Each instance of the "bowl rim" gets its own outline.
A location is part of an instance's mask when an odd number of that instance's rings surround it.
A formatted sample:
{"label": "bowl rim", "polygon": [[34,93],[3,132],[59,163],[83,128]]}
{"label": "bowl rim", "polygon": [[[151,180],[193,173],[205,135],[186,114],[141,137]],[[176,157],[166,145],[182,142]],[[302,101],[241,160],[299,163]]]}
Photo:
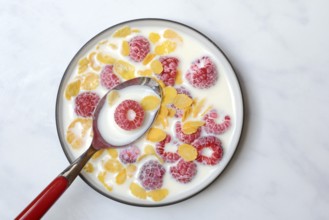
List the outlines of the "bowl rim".
{"label": "bowl rim", "polygon": [[233,153],[231,157],[218,175],[204,187],[190,195],[172,202],[157,204],[158,203],[150,204],[142,204],[131,202],[126,201],[112,196],[103,192],[97,188],[86,178],[80,172],[79,176],[84,182],[97,192],[106,197],[118,202],[128,205],[139,207],[160,207],[172,205],[182,202],[191,198],[195,196],[205,190],[213,184],[221,175],[226,169],[234,158],[239,147],[244,130],[245,124],[245,106],[244,95],[241,87],[241,83],[231,62],[221,48],[213,41],[207,36],[201,32],[194,28],[190,26],[180,22],[168,19],[158,18],[139,18],[125,21],[118,23],[107,28],[97,34],[90,39],[76,52],[67,66],[61,79],[60,82],[57,93],[55,109],[55,115],[56,127],[57,133],[61,147],[69,163],[71,163],[74,161],[70,159],[68,151],[65,148],[65,140],[62,139],[60,131],[60,122],[59,117],[60,111],[59,107],[61,92],[63,88],[65,79],[68,72],[69,68],[72,64],[75,58],[79,53],[82,50],[90,44],[95,38],[111,29],[124,25],[128,23],[142,21],[159,21],[173,23],[184,27],[190,29],[203,37],[211,43],[214,47],[220,51],[230,66],[235,77],[238,85],[241,96],[242,117],[240,135],[238,139]]}

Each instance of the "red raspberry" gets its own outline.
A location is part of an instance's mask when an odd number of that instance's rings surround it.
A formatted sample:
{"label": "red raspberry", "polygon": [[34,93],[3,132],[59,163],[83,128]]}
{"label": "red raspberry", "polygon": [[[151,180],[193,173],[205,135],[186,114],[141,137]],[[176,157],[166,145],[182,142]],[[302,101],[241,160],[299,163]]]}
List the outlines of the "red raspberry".
{"label": "red raspberry", "polygon": [[75,112],[78,116],[85,117],[90,117],[92,116],[97,105],[100,99],[100,98],[96,93],[92,92],[83,92],[76,97],[75,102]]}
{"label": "red raspberry", "polygon": [[217,111],[213,109],[208,113],[203,118],[205,122],[204,129],[207,133],[212,134],[217,134],[215,135],[221,134],[228,130],[231,124],[231,121],[230,116],[226,115],[224,118],[224,121],[221,123],[216,123],[216,120],[218,117]]}
{"label": "red raspberry", "polygon": [[147,162],[141,167],[141,170],[138,177],[141,182],[142,186],[147,190],[155,190],[161,188],[163,183],[163,177],[166,171],[165,169],[158,161],[154,160],[151,160]]}
{"label": "red raspberry", "polygon": [[107,89],[111,89],[120,83],[120,81],[118,77],[114,74],[113,69],[113,65],[106,65],[101,72],[100,77],[102,87],[103,86]]}
{"label": "red raspberry", "polygon": [[193,179],[197,172],[197,165],[192,161],[187,162],[182,159],[181,159],[176,166],[170,167],[170,172],[174,179],[181,183],[187,183],[191,181]]}
{"label": "red raspberry", "polygon": [[131,59],[137,62],[139,62],[143,61],[143,60],[150,51],[150,44],[148,40],[145,37],[141,36],[136,36],[129,41],[130,50],[130,54],[129,55]]}
{"label": "red raspberry", "polygon": [[193,62],[190,68],[187,72],[186,77],[188,81],[193,87],[201,89],[206,88],[208,88],[214,85],[215,85],[216,82],[218,78],[218,75],[215,64],[213,62],[209,57],[205,56],[204,56],[199,59]]}
{"label": "red raspberry", "polygon": [[120,151],[119,157],[121,161],[125,164],[130,163],[135,163],[140,153],[140,149],[135,146],[131,146],[127,148]]}
{"label": "red raspberry", "polygon": [[145,114],[143,109],[139,103],[133,100],[126,100],[121,103],[118,106],[115,111],[114,116],[115,121],[118,125],[121,128],[125,130],[132,130],[137,128],[141,126],[144,120],[144,116]]}
{"label": "red raspberry", "polygon": [[159,74],[159,78],[163,81],[166,86],[172,86],[175,84],[175,80],[177,73],[177,69],[179,62],[179,61],[177,58],[173,57],[160,57],[159,60],[162,64],[163,68],[163,70],[161,74]]}
{"label": "red raspberry", "polygon": [[[185,87],[181,86],[181,87],[176,88],[177,94],[184,94],[188,96],[192,99],[193,99],[191,94]],[[175,109],[176,110],[175,117],[177,118],[181,118],[183,115],[183,110],[176,107],[172,104],[171,103],[170,107]]]}
{"label": "red raspberry", "polygon": [[156,144],[156,152],[166,161],[164,162],[172,163],[178,160],[180,157],[177,152],[166,152],[165,149],[165,145],[171,142],[171,137],[168,133],[166,137],[163,141],[162,141]]}
{"label": "red raspberry", "polygon": [[[214,136],[205,136],[207,137],[203,137],[199,138],[192,143],[192,145],[196,148],[198,152],[198,157],[195,159],[199,162],[208,165],[215,165],[222,159],[223,153],[223,148],[222,148],[220,140]],[[204,149],[208,149],[207,148],[212,151],[211,155],[210,156],[206,155],[203,154],[205,154]]]}
{"label": "red raspberry", "polygon": [[199,127],[195,133],[191,134],[187,134],[183,133],[181,123],[179,122],[178,121],[175,125],[175,127],[176,137],[181,141],[188,144],[192,143],[195,140],[200,137],[201,133],[201,128]]}

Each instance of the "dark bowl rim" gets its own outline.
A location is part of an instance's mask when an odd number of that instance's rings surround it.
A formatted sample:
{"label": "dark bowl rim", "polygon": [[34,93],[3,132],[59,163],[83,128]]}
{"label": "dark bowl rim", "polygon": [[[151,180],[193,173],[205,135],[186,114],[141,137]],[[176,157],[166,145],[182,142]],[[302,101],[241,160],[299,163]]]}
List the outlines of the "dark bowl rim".
{"label": "dark bowl rim", "polygon": [[241,95],[242,107],[242,123],[240,135],[235,149],[231,157],[220,173],[210,182],[205,187],[194,193],[188,196],[178,200],[172,202],[157,204],[141,204],[130,202],[125,201],[111,196],[111,195],[105,193],[98,189],[90,182],[80,173],[79,175],[82,180],[86,183],[93,189],[102,195],[115,201],[128,205],[139,207],[160,207],[172,205],[182,202],[191,198],[195,196],[205,190],[215,182],[221,175],[226,169],[231,162],[235,155],[240,144],[241,138],[244,130],[245,124],[245,120],[244,99],[243,92],[241,88],[241,83],[232,64],[227,56],[219,46],[207,36],[196,29],[188,25],[172,20],[168,19],[156,18],[141,18],[137,19],[134,19],[121,22],[111,26],[100,32],[94,36],[83,45],[75,54],[69,63],[61,79],[57,94],[56,101],[55,117],[56,123],[56,128],[59,140],[63,151],[69,163],[74,162],[70,158],[68,153],[65,148],[65,144],[61,137],[59,126],[60,124],[58,114],[59,116],[59,111],[60,93],[62,89],[68,70],[72,63],[74,59],[79,53],[82,50],[95,38],[111,29],[131,22],[142,21],[162,21],[177,24],[192,30],[199,34],[206,39],[222,53],[225,58],[232,69],[237,81],[240,91]]}

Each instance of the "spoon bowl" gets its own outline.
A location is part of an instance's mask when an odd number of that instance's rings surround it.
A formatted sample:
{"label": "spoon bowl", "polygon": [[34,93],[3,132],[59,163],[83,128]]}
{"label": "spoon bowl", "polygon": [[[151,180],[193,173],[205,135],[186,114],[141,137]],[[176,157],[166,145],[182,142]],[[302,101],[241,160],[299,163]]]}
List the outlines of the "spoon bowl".
{"label": "spoon bowl", "polygon": [[15,218],[18,219],[40,219],[57,200],[77,177],[82,169],[93,155],[100,149],[122,147],[126,146],[134,142],[146,133],[152,125],[158,113],[160,108],[158,107],[155,114],[153,115],[152,122],[138,137],[121,145],[114,145],[107,142],[102,136],[99,130],[98,125],[99,115],[106,102],[108,94],[114,90],[119,91],[131,86],[144,86],[150,89],[157,94],[162,101],[162,90],[160,85],[154,79],[147,77],[138,77],[124,82],[109,90],[102,98],[99,102],[93,114],[93,122],[92,126],[93,132],[93,139],[89,148],[79,157],[73,162],[61,173]]}

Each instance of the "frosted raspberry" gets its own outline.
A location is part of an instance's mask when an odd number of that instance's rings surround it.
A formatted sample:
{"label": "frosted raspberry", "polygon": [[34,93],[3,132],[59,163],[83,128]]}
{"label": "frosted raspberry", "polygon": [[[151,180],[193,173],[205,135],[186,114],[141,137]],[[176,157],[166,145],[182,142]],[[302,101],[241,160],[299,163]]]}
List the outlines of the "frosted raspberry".
{"label": "frosted raspberry", "polygon": [[143,61],[143,60],[150,51],[150,44],[148,40],[145,37],[141,36],[136,36],[129,41],[130,50],[130,54],[129,55],[131,59],[137,62],[139,62]]}
{"label": "frosted raspberry", "polygon": [[216,82],[218,78],[218,73],[215,65],[212,60],[208,57],[204,56],[199,59],[193,62],[189,70],[187,71],[186,78],[191,85],[196,88],[202,89],[204,88],[208,88],[214,85],[215,85]]}
{"label": "frosted raspberry", "polygon": [[170,172],[174,179],[181,183],[187,183],[191,181],[193,179],[197,172],[197,165],[192,161],[187,162],[182,159],[181,159],[176,166],[170,167]]}
{"label": "frosted raspberry", "polygon": [[178,160],[180,157],[177,152],[169,152],[165,151],[165,145],[171,142],[171,137],[168,133],[166,137],[163,141],[162,141],[156,144],[156,152],[166,161],[164,162],[172,163]]}
{"label": "frosted raspberry", "polygon": [[120,127],[125,130],[132,130],[137,128],[141,126],[144,120],[144,114],[145,114],[143,109],[139,103],[133,100],[126,100],[119,104],[115,111],[114,116],[115,121],[118,125]]}
{"label": "frosted raspberry", "polygon": [[175,83],[175,81],[177,73],[177,69],[179,62],[180,61],[176,58],[174,57],[160,57],[159,60],[161,63],[163,67],[163,71],[159,74],[159,78],[163,81],[166,86],[173,86]]}
{"label": "frosted raspberry", "polygon": [[105,87],[107,89],[111,89],[120,83],[120,81],[118,77],[114,74],[113,69],[113,65],[106,65],[102,70],[100,75],[101,85]]}
{"label": "frosted raspberry", "polygon": [[97,105],[100,99],[100,98],[96,93],[92,92],[83,92],[76,97],[75,102],[75,112],[78,116],[85,117],[90,117],[92,116]]}
{"label": "frosted raspberry", "polygon": [[[205,136],[207,137],[203,137],[199,138],[192,143],[192,145],[196,148],[198,152],[198,156],[196,160],[201,163],[208,165],[215,165],[222,159],[223,153],[223,148],[222,148],[220,140],[214,136]],[[211,151],[211,155],[204,155],[206,154],[205,150],[207,149]]]}
{"label": "frosted raspberry", "polygon": [[141,182],[142,186],[147,190],[155,190],[161,188],[163,183],[163,177],[166,171],[165,169],[158,161],[154,160],[151,160],[147,162],[141,167],[141,170],[138,177]]}
{"label": "frosted raspberry", "polygon": [[119,157],[121,161],[125,164],[131,163],[135,163],[140,153],[140,149],[135,146],[131,146],[127,148],[120,151]]}
{"label": "frosted raspberry", "polygon": [[199,127],[195,133],[191,134],[187,134],[183,133],[182,128],[182,126],[180,122],[177,122],[175,125],[175,127],[176,137],[181,141],[188,144],[192,143],[195,140],[200,137],[201,133],[201,128]]}
{"label": "frosted raspberry", "polygon": [[231,121],[230,116],[226,115],[224,118],[224,121],[221,123],[216,123],[216,120],[218,117],[217,111],[213,109],[208,113],[203,118],[205,122],[204,129],[207,133],[212,134],[217,134],[215,135],[221,134],[228,130],[231,124]]}

